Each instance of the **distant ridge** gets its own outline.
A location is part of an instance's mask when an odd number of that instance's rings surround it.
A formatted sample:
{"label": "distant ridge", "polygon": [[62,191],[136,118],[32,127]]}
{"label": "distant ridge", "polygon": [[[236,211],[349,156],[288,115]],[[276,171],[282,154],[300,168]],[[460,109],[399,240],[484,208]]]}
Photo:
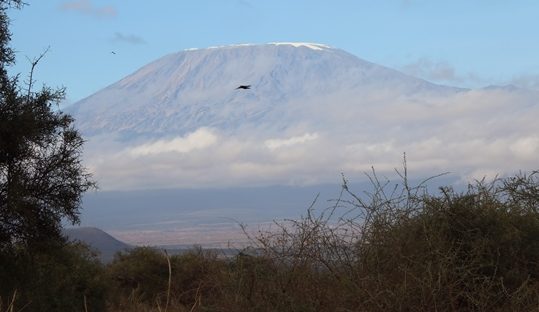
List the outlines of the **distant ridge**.
{"label": "distant ridge", "polygon": [[102,262],[107,263],[111,261],[116,253],[122,251],[130,249],[134,247],[119,240],[118,240],[104,231],[94,227],[77,227],[75,228],[68,228],[64,229],[64,233],[70,241],[79,241],[88,245],[93,249],[99,252],[99,256]]}

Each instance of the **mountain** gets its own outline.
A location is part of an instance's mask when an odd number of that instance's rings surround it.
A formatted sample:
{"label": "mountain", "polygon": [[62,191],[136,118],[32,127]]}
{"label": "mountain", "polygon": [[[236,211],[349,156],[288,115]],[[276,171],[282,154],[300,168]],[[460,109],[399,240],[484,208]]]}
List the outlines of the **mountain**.
{"label": "mountain", "polygon": [[[327,106],[346,105],[350,103],[339,104],[340,99],[345,98],[361,106],[361,99],[377,90],[398,92],[399,96],[423,93],[453,93],[459,89],[437,85],[361,59],[342,50],[319,44],[297,43],[271,43],[258,45],[250,44],[187,50],[165,56],[143,67],[134,73],[75,104],[67,111],[76,117],[78,127],[87,135],[119,133],[128,138],[134,136],[147,135],[153,138],[191,132],[201,127],[208,127],[229,132],[252,126],[274,134],[306,120],[305,113],[314,112],[313,120],[322,117]],[[251,85],[251,90],[235,90],[240,85]]]}
{"label": "mountain", "polygon": [[[537,93],[510,88],[490,88],[471,90],[438,85],[362,59],[345,51],[320,44],[298,43],[272,43],[236,45],[183,51],[164,56],[100,91],[68,107],[67,112],[75,117],[77,127],[87,139],[84,155],[103,189],[138,189],[222,187],[243,187],[277,185],[308,185],[334,183],[342,171],[352,178],[360,177],[372,167],[391,173],[401,162],[403,151],[410,155],[411,165],[425,177],[449,170],[463,177],[481,177],[492,172],[530,168],[536,148],[535,130],[528,118],[537,114]],[[236,89],[241,85],[250,85],[251,89]],[[475,151],[485,151],[482,156]]]}
{"label": "mountain", "polygon": [[64,233],[70,241],[79,241],[85,243],[93,249],[99,252],[100,259],[105,263],[110,262],[115,254],[118,252],[127,250],[134,247],[118,240],[104,231],[94,227],[75,227],[73,228],[68,228],[64,229]]}
{"label": "mountain", "polygon": [[[236,224],[229,218],[248,223],[265,223],[273,219],[297,217],[307,208],[317,193],[323,193],[316,207],[323,210],[329,204],[324,200],[338,197],[341,174],[354,183],[368,180],[364,173],[375,169],[378,176],[400,182],[394,168],[402,169],[402,153],[406,152],[409,180],[420,180],[445,172],[451,172],[453,181],[461,183],[477,179],[537,168],[537,155],[539,151],[538,92],[510,87],[490,87],[471,90],[438,85],[362,59],[345,51],[320,44],[300,43],[270,43],[237,45],[187,50],[165,56],[141,68],[132,74],[67,108],[87,141],[84,152],[85,164],[99,184],[101,192],[85,196],[83,223],[116,231],[136,243],[185,244],[200,243],[204,237],[212,242],[227,241]],[[128,236],[142,230],[150,230],[162,236],[150,239]],[[251,89],[236,89],[241,85],[251,85]],[[337,186],[337,190],[328,191],[328,185]],[[359,194],[370,189],[356,188]]]}

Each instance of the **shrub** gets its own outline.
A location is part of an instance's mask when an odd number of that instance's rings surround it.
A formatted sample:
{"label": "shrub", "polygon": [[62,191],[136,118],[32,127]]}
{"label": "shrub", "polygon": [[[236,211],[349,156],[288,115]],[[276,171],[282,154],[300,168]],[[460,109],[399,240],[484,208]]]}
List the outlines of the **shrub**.
{"label": "shrub", "polygon": [[166,306],[167,299],[177,307],[194,306],[199,305],[201,298],[205,298],[205,304],[209,305],[219,297],[220,288],[226,273],[226,265],[224,261],[218,259],[215,254],[196,248],[183,254],[169,257],[171,268],[171,279],[170,290],[168,284],[169,274],[166,254],[156,249],[148,247],[139,247],[132,250],[118,254],[107,269],[107,275],[113,286],[114,290],[111,294],[111,304],[113,309],[130,310],[134,304],[144,310],[153,307],[161,307]]}
{"label": "shrub", "polygon": [[124,298],[128,298],[133,302],[141,302],[154,304],[160,295],[166,292],[168,275],[168,267],[166,258],[158,250],[148,247],[139,247],[128,251],[117,254],[112,262],[107,268],[107,275],[115,291],[111,295],[113,303],[115,299]]}
{"label": "shrub", "polygon": [[30,253],[22,248],[10,255],[9,259],[4,256],[7,266],[1,265],[0,269],[2,280],[2,293],[0,297],[4,299],[3,306],[8,306],[15,293],[15,300],[14,311],[83,311],[84,305],[93,311],[103,311],[105,308],[107,287],[102,277],[102,266],[96,256],[84,245],[72,243],[64,244],[55,242],[60,246],[53,246],[48,250],[42,250]]}
{"label": "shrub", "polygon": [[313,205],[301,219],[276,222],[276,228],[250,236],[251,247],[226,260],[198,249],[186,254],[169,257],[172,272],[168,289],[168,263],[164,253],[142,247],[119,255],[107,270],[114,289],[112,311],[165,311],[163,301],[171,302],[168,311],[528,311],[537,310],[539,301],[539,172],[518,175],[489,182],[477,181],[463,191],[444,186],[436,193],[429,193],[424,183],[411,188],[404,172],[402,183],[395,185],[379,179],[374,172],[370,176],[373,186],[372,191],[357,195],[349,189],[347,181],[343,179],[342,194],[326,209],[316,213]]}
{"label": "shrub", "polygon": [[275,307],[276,301],[290,303],[277,309],[285,311],[333,311],[339,309],[366,311],[400,310],[413,311],[435,310],[442,311],[505,311],[510,310],[527,311],[539,307],[539,184],[537,171],[527,176],[523,174],[491,182],[479,181],[468,186],[467,191],[459,192],[450,187],[441,188],[438,194],[430,194],[424,186],[410,187],[405,174],[401,185],[392,185],[387,181],[382,182],[372,173],[373,191],[363,196],[358,196],[349,190],[345,179],[343,185],[343,192],[331,207],[317,214],[311,208],[301,220],[278,223],[280,230],[260,233],[253,240],[271,262],[274,272],[265,287],[279,290],[287,297],[268,298],[267,307]]}

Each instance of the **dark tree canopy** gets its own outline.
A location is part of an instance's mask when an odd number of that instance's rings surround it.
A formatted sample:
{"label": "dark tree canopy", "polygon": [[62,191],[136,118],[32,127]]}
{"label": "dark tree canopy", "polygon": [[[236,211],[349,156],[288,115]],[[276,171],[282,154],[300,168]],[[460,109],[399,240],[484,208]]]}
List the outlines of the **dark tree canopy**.
{"label": "dark tree canopy", "polygon": [[[74,223],[79,221],[78,217],[82,194],[95,185],[81,163],[83,141],[77,130],[73,128],[73,118],[55,109],[55,105],[64,98],[64,90],[55,90],[45,87],[36,93],[32,89],[32,78],[22,87],[17,76],[10,78],[6,69],[15,61],[13,51],[10,47],[9,19],[6,12],[9,7],[19,7],[24,3],[16,0],[0,0],[0,250],[15,244],[30,244],[60,237],[62,220],[66,219]],[[32,72],[39,59],[32,63]]]}

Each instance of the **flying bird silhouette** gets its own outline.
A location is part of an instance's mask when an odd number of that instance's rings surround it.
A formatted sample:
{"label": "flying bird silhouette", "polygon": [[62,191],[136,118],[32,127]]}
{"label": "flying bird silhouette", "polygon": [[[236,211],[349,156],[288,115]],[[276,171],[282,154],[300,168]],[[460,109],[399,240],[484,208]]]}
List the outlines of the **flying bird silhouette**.
{"label": "flying bird silhouette", "polygon": [[250,89],[251,87],[251,85],[241,85],[237,87],[236,90],[241,89]]}
{"label": "flying bird silhouette", "polygon": [[111,53],[115,55],[116,53],[117,52],[111,51]]}

